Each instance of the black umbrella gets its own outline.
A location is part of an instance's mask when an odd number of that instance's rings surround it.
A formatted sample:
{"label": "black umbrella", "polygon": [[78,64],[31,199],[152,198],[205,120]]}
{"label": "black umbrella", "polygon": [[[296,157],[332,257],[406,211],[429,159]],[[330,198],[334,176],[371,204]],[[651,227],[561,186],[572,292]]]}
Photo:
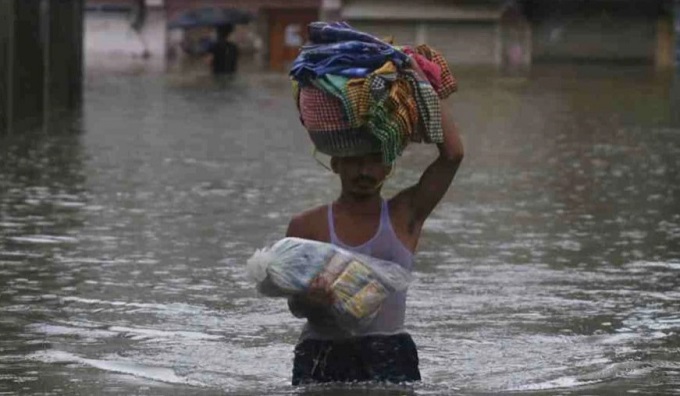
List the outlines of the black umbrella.
{"label": "black umbrella", "polygon": [[176,18],[168,24],[169,28],[215,27],[227,25],[244,24],[248,23],[253,19],[253,15],[249,12],[233,8],[206,7],[202,8],[193,9],[183,12]]}

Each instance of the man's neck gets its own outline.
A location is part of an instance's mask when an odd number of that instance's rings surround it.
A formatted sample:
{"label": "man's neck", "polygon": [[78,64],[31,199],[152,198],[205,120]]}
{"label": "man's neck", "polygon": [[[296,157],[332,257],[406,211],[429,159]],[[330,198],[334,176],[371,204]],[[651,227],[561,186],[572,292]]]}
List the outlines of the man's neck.
{"label": "man's neck", "polygon": [[351,194],[342,193],[335,203],[340,208],[346,209],[352,213],[363,214],[370,214],[380,210],[382,203],[382,196],[378,193],[368,196],[355,196]]}

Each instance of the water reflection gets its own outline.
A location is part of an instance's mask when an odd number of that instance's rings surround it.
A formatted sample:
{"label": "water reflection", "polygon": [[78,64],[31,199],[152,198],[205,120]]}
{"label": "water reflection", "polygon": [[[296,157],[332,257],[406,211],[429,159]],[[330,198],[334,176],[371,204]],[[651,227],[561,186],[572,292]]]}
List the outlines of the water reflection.
{"label": "water reflection", "polygon": [[[337,180],[312,160],[309,141],[299,126],[287,79],[276,75],[244,74],[235,79],[216,82],[200,76],[89,75],[82,118],[45,133],[0,139],[0,370],[0,392],[23,394],[113,393],[122,394],[342,394],[348,389],[333,387],[294,389],[289,386],[292,350],[302,323],[287,312],[284,301],[258,298],[243,271],[243,264],[254,249],[283,235],[290,214],[332,200],[338,192]],[[417,280],[409,291],[408,327],[418,345],[424,382],[410,389],[371,386],[352,389],[353,394],[471,394],[508,392],[540,394],[617,394],[630,390],[645,394],[669,394],[680,385],[679,336],[680,216],[679,212],[680,124],[672,103],[677,86],[645,70],[549,67],[520,77],[461,71],[462,86],[451,105],[465,133],[467,156],[454,187],[427,224],[417,261]],[[416,181],[433,154],[432,148],[414,146],[405,154],[387,188],[390,194]]]}
{"label": "water reflection", "polygon": [[[66,316],[60,308],[58,296],[61,290],[73,289],[84,280],[80,271],[66,270],[63,258],[76,249],[82,239],[88,193],[84,188],[85,178],[83,171],[84,154],[81,142],[79,121],[76,117],[54,125],[54,130],[40,130],[25,135],[3,138],[0,159],[0,272],[0,300],[3,313],[0,322],[0,351],[13,362],[12,356],[25,356],[51,347],[50,339],[26,340],[26,327],[36,322],[53,322],[63,320]],[[7,366],[8,378],[18,384],[37,381],[35,365],[20,363]]]}

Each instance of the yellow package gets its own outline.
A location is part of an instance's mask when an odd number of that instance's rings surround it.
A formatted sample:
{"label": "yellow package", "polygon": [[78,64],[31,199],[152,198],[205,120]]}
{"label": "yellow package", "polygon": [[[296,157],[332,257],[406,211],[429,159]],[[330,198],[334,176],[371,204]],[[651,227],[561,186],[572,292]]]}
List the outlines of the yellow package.
{"label": "yellow package", "polygon": [[363,318],[375,312],[380,306],[388,294],[388,293],[384,286],[377,281],[372,281],[343,304],[346,311],[356,318]]}
{"label": "yellow package", "polygon": [[342,301],[350,299],[370,282],[372,277],[372,271],[363,264],[356,260],[352,260],[345,268],[345,269],[337,278],[331,287],[338,299]]}

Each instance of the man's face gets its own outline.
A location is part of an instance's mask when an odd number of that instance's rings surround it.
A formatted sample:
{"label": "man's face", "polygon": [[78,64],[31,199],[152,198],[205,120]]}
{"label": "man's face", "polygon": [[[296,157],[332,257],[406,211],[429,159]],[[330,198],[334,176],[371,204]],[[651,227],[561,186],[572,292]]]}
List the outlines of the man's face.
{"label": "man's face", "polygon": [[341,180],[343,192],[349,193],[357,197],[369,197],[379,192],[385,179],[391,170],[391,166],[384,164],[380,153],[348,157],[334,157],[331,162],[333,171],[339,175]]}

